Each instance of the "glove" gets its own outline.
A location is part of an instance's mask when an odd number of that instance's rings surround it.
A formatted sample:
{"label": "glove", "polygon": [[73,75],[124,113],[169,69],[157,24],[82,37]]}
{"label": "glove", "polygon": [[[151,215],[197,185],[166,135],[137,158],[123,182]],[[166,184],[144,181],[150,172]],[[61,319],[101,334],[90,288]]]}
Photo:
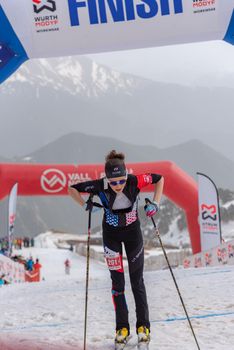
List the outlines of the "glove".
{"label": "glove", "polygon": [[151,217],[155,215],[159,210],[159,204],[155,201],[147,203],[144,207],[145,213],[146,211],[146,216]]}
{"label": "glove", "polygon": [[97,207],[93,205],[93,203],[89,198],[82,207],[87,211],[90,211],[90,209],[92,213],[94,213],[100,210],[101,208],[102,207]]}

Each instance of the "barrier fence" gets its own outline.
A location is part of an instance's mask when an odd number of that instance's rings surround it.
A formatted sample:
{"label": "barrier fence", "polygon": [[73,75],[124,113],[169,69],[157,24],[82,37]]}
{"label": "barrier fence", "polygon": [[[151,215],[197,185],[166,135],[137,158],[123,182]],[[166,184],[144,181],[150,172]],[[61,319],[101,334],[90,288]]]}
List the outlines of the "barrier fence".
{"label": "barrier fence", "polygon": [[186,258],[184,259],[183,264],[185,268],[194,267],[199,268],[197,267],[217,266],[230,265],[234,265],[234,240],[231,241],[223,243],[220,245],[207,251],[202,252]]}
{"label": "barrier fence", "polygon": [[25,282],[25,268],[23,264],[15,262],[9,258],[3,255],[0,255],[0,276],[3,275],[5,275],[4,279],[9,283],[20,283]]}

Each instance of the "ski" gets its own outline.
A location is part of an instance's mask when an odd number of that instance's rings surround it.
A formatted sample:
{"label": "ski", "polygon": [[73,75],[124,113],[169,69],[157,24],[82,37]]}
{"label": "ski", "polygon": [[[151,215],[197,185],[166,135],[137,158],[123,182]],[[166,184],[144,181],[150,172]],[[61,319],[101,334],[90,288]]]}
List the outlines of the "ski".
{"label": "ski", "polygon": [[130,334],[125,341],[126,342],[115,342],[115,350],[122,350],[127,348],[129,344],[129,342],[132,337]]}
{"label": "ski", "polygon": [[[149,350],[149,342],[145,342],[137,343],[137,344],[132,342],[128,342],[124,344],[117,344],[115,345],[115,350],[131,350],[129,349],[134,350]],[[117,348],[116,346],[117,345]]]}
{"label": "ski", "polygon": [[137,345],[137,350],[149,350],[149,342],[139,342]]}
{"label": "ski", "polygon": [[115,350],[121,350],[126,349],[126,348],[128,344],[127,342],[125,343],[119,343],[115,344]]}

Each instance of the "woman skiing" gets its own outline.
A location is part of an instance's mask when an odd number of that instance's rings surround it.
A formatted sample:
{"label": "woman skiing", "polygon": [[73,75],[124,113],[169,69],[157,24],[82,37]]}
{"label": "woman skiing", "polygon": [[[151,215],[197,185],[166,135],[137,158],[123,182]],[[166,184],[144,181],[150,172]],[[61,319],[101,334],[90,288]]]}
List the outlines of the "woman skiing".
{"label": "woman skiing", "polygon": [[112,281],[112,295],[115,308],[116,318],[116,334],[115,339],[116,349],[122,349],[127,342],[130,332],[130,328],[128,318],[128,310],[124,293],[125,285],[124,272],[122,258],[122,242],[124,245],[128,261],[131,286],[134,297],[136,308],[136,331],[138,335],[138,343],[148,344],[150,339],[150,328],[149,315],[146,292],[143,278],[144,254],[143,238],[138,217],[138,195],[141,189],[150,184],[154,184],[155,188],[152,202],[150,202],[144,207],[147,216],[152,216],[158,212],[160,200],[162,195],[164,180],[162,176],[157,174],[148,174],[136,175],[128,174],[126,168],[124,161],[125,156],[121,153],[117,153],[114,149],[106,156],[105,169],[106,177],[97,180],[84,182],[73,185],[69,187],[68,192],[72,198],[88,211],[90,208],[90,201],[85,202],[80,193],[91,193],[98,196],[102,203],[104,210],[103,222],[102,226],[103,230],[103,241],[105,258],[109,269]]}

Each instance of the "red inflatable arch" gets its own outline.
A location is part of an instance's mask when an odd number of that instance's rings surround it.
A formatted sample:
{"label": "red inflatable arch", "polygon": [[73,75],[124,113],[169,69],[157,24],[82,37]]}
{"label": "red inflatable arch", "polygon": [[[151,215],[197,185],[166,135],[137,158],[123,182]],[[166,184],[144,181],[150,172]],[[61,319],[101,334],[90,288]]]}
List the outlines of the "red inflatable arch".
{"label": "red inflatable arch", "polygon": [[[67,195],[67,187],[71,181],[84,181],[99,178],[103,176],[103,165],[97,164],[82,165],[76,166],[77,165],[46,164],[0,164],[0,200],[9,195],[12,186],[17,182],[18,184],[18,194],[26,196],[37,195]],[[187,219],[188,228],[190,235],[192,249],[194,254],[200,252],[200,233],[198,219],[198,190],[197,183],[186,173],[172,162],[164,161],[166,162],[136,163],[127,164],[129,173],[138,174],[148,172],[162,174],[165,178],[164,194],[179,206],[184,209]],[[148,192],[152,191],[152,185],[144,190]]]}

